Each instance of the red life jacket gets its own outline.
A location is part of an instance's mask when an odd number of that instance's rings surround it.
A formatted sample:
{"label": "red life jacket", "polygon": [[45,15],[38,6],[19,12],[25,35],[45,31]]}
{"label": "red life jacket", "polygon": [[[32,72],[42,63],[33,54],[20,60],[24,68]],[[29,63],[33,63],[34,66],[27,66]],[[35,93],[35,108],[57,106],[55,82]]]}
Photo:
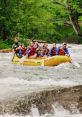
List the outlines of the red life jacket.
{"label": "red life jacket", "polygon": [[65,53],[64,49],[60,48],[59,51],[59,55],[65,55]]}
{"label": "red life jacket", "polygon": [[22,47],[22,55],[26,55],[26,48],[24,47]]}
{"label": "red life jacket", "polygon": [[53,56],[56,55],[56,48],[52,48],[51,52],[51,56],[52,54]]}
{"label": "red life jacket", "polygon": [[36,52],[35,48],[33,47],[31,47],[29,54],[28,52],[28,57],[33,56]]}

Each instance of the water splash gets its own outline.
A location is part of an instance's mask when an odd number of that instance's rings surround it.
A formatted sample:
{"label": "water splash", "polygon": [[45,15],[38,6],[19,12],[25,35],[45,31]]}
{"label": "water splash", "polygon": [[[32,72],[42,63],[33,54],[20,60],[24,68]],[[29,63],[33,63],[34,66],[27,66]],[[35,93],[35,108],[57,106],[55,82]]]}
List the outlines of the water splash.
{"label": "water splash", "polygon": [[35,116],[39,117],[40,116],[38,108],[36,107],[37,106],[32,104],[31,112],[31,116],[35,117]]}
{"label": "water splash", "polygon": [[80,64],[75,61],[72,61],[72,63],[75,67],[80,68],[81,67]]}
{"label": "water splash", "polygon": [[[23,91],[23,94],[26,89],[27,89],[28,92],[26,93],[31,93],[32,91],[36,92],[39,90],[43,90],[43,92],[45,88],[48,89],[51,87],[69,87],[78,85],[82,85],[82,68],[81,66],[79,67],[78,63],[82,63],[82,44],[81,46],[77,45],[71,45],[71,49],[70,47],[71,52],[71,56],[73,59],[73,61],[77,61],[78,62],[74,63],[75,65],[67,63],[66,64],[62,64],[56,67],[31,67],[21,66],[21,67],[17,65],[16,66],[11,64],[11,53],[7,54],[0,54],[0,90],[0,98],[4,98],[2,96],[2,92],[6,98],[7,93],[9,97],[10,92],[11,94],[11,96],[10,97],[19,93],[20,93],[20,96]],[[82,117],[82,114],[79,114],[79,112],[75,105],[70,105],[71,107],[72,113],[71,113],[67,110],[66,110],[58,103],[56,103],[51,106],[54,108],[54,113],[53,115],[49,113],[43,114],[45,115],[40,115],[38,109],[38,108],[33,106],[31,109],[31,113],[30,114],[25,116],[21,115],[20,116],[22,117]],[[4,115],[0,115],[0,117],[20,117],[18,116],[20,115],[10,115],[5,113]],[[3,110],[4,112],[4,109]]]}
{"label": "water splash", "polygon": [[70,112],[68,110],[64,109],[62,105],[61,105],[57,102],[55,102],[52,106],[54,110],[54,115],[60,117],[62,116],[60,115],[68,116],[66,115],[70,115]]}

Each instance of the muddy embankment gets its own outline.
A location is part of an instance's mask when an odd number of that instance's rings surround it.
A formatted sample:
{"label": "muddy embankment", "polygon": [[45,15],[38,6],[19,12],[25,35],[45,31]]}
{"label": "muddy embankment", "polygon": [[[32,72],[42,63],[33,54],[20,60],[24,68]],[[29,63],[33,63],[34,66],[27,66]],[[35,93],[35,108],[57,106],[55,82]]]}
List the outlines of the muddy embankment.
{"label": "muddy embankment", "polygon": [[12,49],[0,49],[0,53],[7,53],[12,52]]}
{"label": "muddy embankment", "polygon": [[[15,99],[9,100],[7,102],[7,100],[0,102],[0,114],[8,113],[11,114],[23,114],[25,115],[30,113],[31,112],[31,108],[34,107],[38,108],[40,114],[51,113],[53,114],[54,112],[52,106],[52,105],[56,103],[56,102],[63,106],[63,108],[69,110],[72,114],[75,110],[76,113],[77,108],[81,113],[82,111],[82,86],[76,86],[74,87],[68,88],[54,89],[42,91],[38,93],[34,93],[28,96],[26,95],[22,97],[16,97]],[[58,106],[58,105],[59,104],[55,105]]]}

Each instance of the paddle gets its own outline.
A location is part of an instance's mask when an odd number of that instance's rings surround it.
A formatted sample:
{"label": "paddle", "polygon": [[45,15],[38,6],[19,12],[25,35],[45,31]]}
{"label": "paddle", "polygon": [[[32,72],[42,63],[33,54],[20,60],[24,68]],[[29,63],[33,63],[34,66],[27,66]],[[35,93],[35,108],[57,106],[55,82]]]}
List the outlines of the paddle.
{"label": "paddle", "polygon": [[24,62],[27,57],[27,55],[24,56],[20,59],[18,63],[19,63],[19,64]]}
{"label": "paddle", "polygon": [[12,63],[15,56],[16,53],[14,52],[12,59]]}

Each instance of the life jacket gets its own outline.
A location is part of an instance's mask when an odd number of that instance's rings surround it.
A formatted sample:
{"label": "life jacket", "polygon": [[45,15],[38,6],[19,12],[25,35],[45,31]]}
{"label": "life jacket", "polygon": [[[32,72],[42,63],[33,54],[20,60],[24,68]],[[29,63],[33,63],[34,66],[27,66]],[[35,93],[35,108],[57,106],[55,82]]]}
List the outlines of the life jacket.
{"label": "life jacket", "polygon": [[51,51],[51,55],[53,56],[56,55],[56,48],[53,47]]}
{"label": "life jacket", "polygon": [[23,57],[22,56],[22,51],[20,49],[18,53],[16,53],[16,56],[19,58]]}
{"label": "life jacket", "polygon": [[[39,58],[43,57],[42,51],[41,50],[36,50],[38,51],[35,53],[37,53],[37,57],[41,57]],[[42,53],[40,54],[39,55],[39,51]]]}
{"label": "life jacket", "polygon": [[36,53],[36,49],[33,47],[32,46],[28,54],[28,57],[32,56]]}
{"label": "life jacket", "polygon": [[12,48],[13,48],[15,53],[18,53],[20,51],[17,49],[20,45],[18,41],[17,43],[14,43]]}
{"label": "life jacket", "polygon": [[59,53],[57,54],[61,55],[65,55],[65,50],[61,48],[59,49]]}
{"label": "life jacket", "polygon": [[48,55],[49,49],[43,49],[42,54],[44,55]]}
{"label": "life jacket", "polygon": [[22,46],[19,46],[18,50],[17,48],[18,54],[22,56],[22,55],[26,55],[26,48]]}
{"label": "life jacket", "polygon": [[22,55],[26,55],[26,48],[24,47],[22,47]]}
{"label": "life jacket", "polygon": [[22,53],[22,46],[21,45],[17,48],[16,52],[15,52],[18,57],[21,58],[23,54]]}
{"label": "life jacket", "polygon": [[16,50],[16,48],[20,47],[19,46],[19,42],[13,44],[13,49]]}

